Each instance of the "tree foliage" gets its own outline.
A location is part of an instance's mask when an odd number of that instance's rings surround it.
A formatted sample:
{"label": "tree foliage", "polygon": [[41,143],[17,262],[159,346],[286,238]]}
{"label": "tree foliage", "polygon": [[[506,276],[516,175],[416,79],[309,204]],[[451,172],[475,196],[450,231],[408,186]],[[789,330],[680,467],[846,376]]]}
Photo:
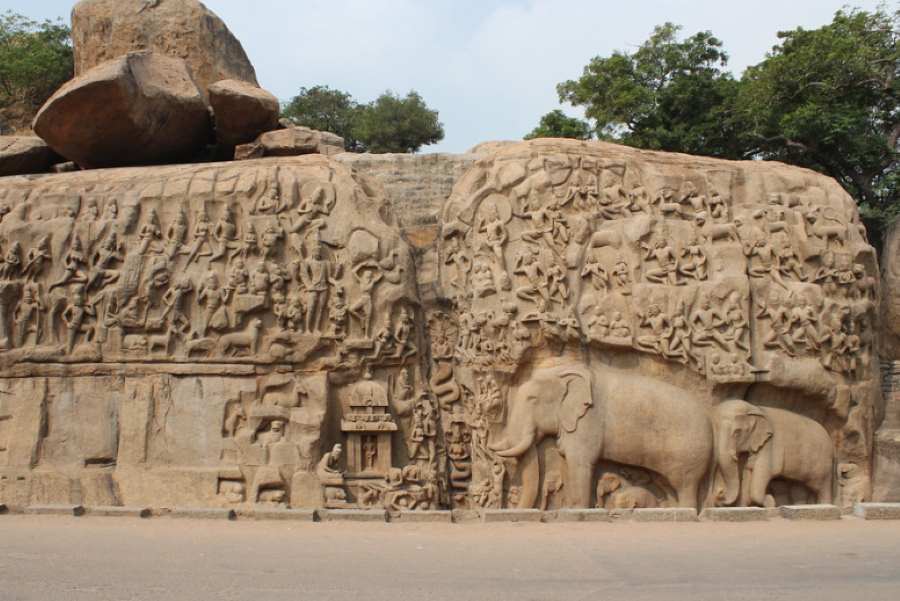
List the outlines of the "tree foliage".
{"label": "tree foliage", "polygon": [[298,125],[309,127],[313,129],[334,133],[344,138],[346,149],[353,151],[358,149],[359,143],[354,136],[355,121],[359,110],[359,106],[350,94],[322,85],[318,85],[310,88],[303,87],[296,96],[285,105],[282,110],[282,116],[289,119]]}
{"label": "tree foliage", "polygon": [[812,168],[837,179],[859,203],[876,239],[885,223],[899,212],[897,155],[900,132],[900,41],[900,12],[839,10],[830,24],[810,30],[800,28],[778,34],[779,42],[760,64],[749,68],[738,81],[726,70],[728,57],[720,41],[707,31],[680,40],[678,27],[670,23],[659,26],[634,53],[618,52],[591,60],[580,78],[558,84],[559,101],[583,107],[599,137],[642,148],[684,152],[733,159],[771,159]]}
{"label": "tree foliage", "polygon": [[728,108],[737,91],[737,82],[725,69],[728,59],[721,42],[710,32],[700,32],[684,40],[678,40],[679,27],[670,23],[656,27],[651,37],[633,53],[615,52],[609,57],[596,57],[589,62],[579,79],[563,82],[557,88],[561,101],[584,107],[586,116],[595,122],[595,129],[599,137],[642,148],[739,158],[742,150],[735,142],[733,121],[728,113]]}
{"label": "tree foliage", "polygon": [[17,122],[22,125],[29,123],[31,118],[56,89],[73,76],[74,64],[69,27],[61,23],[47,20],[40,22],[33,21],[19,14],[8,11],[0,16],[0,108],[3,112],[4,121]]}
{"label": "tree foliage", "polygon": [[780,42],[763,62],[747,70],[743,78],[737,105],[746,132],[745,139],[749,153],[762,158],[779,160],[808,167],[834,177],[858,200],[867,218],[885,221],[900,211],[898,196],[898,139],[900,131],[900,13],[839,11],[830,24],[814,30],[799,29],[779,33]]}
{"label": "tree foliage", "polygon": [[584,120],[568,116],[560,110],[556,109],[544,115],[541,119],[538,126],[525,136],[525,140],[539,138],[550,138],[552,137],[585,140],[592,138],[593,134],[592,128],[590,124]]}
{"label": "tree foliage", "polygon": [[444,136],[444,131],[437,112],[429,108],[417,92],[411,91],[403,98],[389,91],[384,93],[371,103],[361,104],[355,101],[350,94],[324,86],[316,86],[311,88],[301,88],[300,93],[285,105],[281,114],[298,124],[338,134],[344,138],[347,150],[358,152],[385,153],[389,152],[410,153],[417,152],[422,146],[439,142]]}
{"label": "tree foliage", "polygon": [[418,151],[422,146],[435,143],[443,139],[444,131],[437,111],[429,109],[419,94],[412,90],[403,98],[389,91],[379,96],[375,101],[361,107],[355,130],[357,135],[368,152],[379,153],[395,152],[400,153],[413,153]]}

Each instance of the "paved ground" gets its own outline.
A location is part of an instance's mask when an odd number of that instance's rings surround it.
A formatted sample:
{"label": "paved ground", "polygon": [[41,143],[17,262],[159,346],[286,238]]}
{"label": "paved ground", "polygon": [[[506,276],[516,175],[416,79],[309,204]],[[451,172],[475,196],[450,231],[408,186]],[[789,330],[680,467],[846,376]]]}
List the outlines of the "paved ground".
{"label": "paved ground", "polygon": [[684,600],[897,601],[900,597],[900,522],[873,523],[850,519],[828,523],[795,523],[780,521],[751,524],[494,524],[432,525],[197,521],[168,519],[33,517],[0,515],[0,600],[107,601],[229,601],[358,600],[476,601]]}

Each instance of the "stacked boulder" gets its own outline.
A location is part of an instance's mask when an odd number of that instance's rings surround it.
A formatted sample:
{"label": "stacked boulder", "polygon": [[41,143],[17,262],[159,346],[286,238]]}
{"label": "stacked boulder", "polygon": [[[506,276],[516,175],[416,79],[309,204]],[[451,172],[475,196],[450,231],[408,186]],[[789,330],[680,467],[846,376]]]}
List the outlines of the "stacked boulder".
{"label": "stacked boulder", "polygon": [[[72,30],[75,58],[75,76],[47,101],[34,120],[33,130],[45,143],[41,160],[4,162],[0,175],[46,172],[54,161],[68,160],[84,169],[165,164],[234,158],[236,146],[251,145],[237,154],[241,157],[251,157],[343,151],[343,141],[340,137],[304,129],[277,133],[275,143],[264,136],[292,125],[279,123],[280,104],[275,96],[258,86],[255,71],[240,43],[218,17],[197,0],[162,1],[132,0],[81,0],[72,11]],[[24,142],[8,141],[7,147],[23,147]],[[289,143],[284,140],[300,140],[304,143]]]}

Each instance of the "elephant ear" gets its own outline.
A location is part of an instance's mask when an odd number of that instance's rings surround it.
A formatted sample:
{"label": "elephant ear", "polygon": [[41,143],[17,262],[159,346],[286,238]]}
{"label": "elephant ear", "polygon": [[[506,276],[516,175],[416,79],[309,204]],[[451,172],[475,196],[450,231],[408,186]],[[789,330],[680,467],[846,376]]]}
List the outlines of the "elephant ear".
{"label": "elephant ear", "polygon": [[751,453],[758,453],[762,448],[772,437],[774,433],[768,416],[761,410],[755,408],[746,414],[753,420],[752,431],[748,439],[748,446]]}
{"label": "elephant ear", "polygon": [[563,391],[558,413],[560,428],[566,432],[571,433],[575,431],[579,421],[593,405],[591,385],[589,377],[579,371],[566,371],[559,375],[563,385]]}

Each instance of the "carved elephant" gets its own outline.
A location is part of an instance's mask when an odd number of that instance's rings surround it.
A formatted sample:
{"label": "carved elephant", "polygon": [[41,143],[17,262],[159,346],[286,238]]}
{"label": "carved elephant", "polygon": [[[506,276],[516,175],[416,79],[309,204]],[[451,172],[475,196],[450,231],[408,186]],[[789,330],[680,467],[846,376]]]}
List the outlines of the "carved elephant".
{"label": "carved elephant", "polygon": [[802,483],[813,491],[819,503],[831,503],[833,494],[834,453],[832,440],[822,425],[812,419],[781,409],[758,407],[742,400],[728,400],[713,409],[713,423],[716,441],[716,465],[725,483],[723,503],[728,506],[737,502],[742,506],[754,505],[765,506],[767,489],[771,480],[780,477]]}
{"label": "carved elephant", "polygon": [[[607,472],[599,479],[597,487],[597,506],[608,510],[621,509],[651,508],[659,506],[659,501],[650,491],[645,488],[631,484],[627,479],[615,473]],[[605,503],[601,502],[605,499]]]}
{"label": "carved elephant", "polygon": [[654,471],[666,479],[679,506],[697,508],[698,488],[712,463],[713,433],[706,409],[684,391],[662,382],[613,370],[601,377],[582,363],[534,369],[529,379],[520,386],[512,397],[505,432],[488,446],[502,457],[521,457],[546,437],[556,437],[558,450],[566,460],[566,500],[569,507],[591,508],[592,484],[596,464],[602,459],[622,464],[640,466]]}

